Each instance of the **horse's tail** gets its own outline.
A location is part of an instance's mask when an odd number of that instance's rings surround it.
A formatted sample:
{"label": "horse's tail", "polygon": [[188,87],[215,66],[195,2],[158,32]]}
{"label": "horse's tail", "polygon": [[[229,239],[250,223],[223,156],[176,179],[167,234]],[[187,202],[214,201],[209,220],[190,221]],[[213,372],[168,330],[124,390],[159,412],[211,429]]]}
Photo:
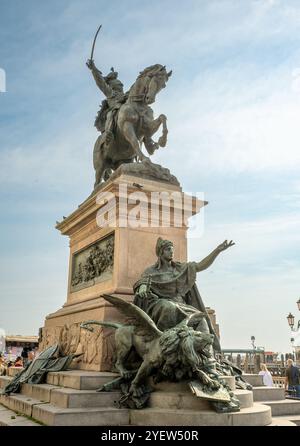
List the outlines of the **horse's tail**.
{"label": "horse's tail", "polygon": [[98,325],[111,328],[117,329],[123,326],[120,324],[115,322],[103,321],[99,321],[91,320],[80,324],[80,327],[90,331],[93,331],[93,328],[87,326],[92,325]]}
{"label": "horse's tail", "polygon": [[93,164],[95,169],[96,169],[99,162],[99,157],[101,152],[103,139],[103,134],[99,135],[94,145],[93,156]]}

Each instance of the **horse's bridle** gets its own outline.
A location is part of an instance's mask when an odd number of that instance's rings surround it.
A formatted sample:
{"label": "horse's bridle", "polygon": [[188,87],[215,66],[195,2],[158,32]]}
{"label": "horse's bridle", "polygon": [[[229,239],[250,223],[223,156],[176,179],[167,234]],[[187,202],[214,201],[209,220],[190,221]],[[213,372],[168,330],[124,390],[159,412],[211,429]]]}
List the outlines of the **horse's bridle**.
{"label": "horse's bridle", "polygon": [[143,94],[135,95],[130,96],[129,94],[128,100],[134,102],[146,102],[145,100],[147,96],[149,90],[149,86],[151,82],[152,78],[157,76],[161,70],[161,69],[156,72],[151,74],[147,74],[147,78],[148,76],[150,79],[150,80],[146,86],[146,89],[144,93]]}

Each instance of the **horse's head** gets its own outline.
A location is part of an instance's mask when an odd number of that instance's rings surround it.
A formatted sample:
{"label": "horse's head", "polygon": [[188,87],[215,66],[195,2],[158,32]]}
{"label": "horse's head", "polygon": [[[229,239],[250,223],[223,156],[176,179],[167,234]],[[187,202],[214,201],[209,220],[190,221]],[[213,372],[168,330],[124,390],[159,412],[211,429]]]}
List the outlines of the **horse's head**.
{"label": "horse's head", "polygon": [[134,100],[143,101],[147,104],[154,103],[156,95],[161,89],[165,88],[167,82],[173,71],[167,72],[165,67],[159,64],[155,64],[144,69],[139,75],[136,81],[133,85],[130,90],[130,97],[136,99]]}
{"label": "horse's head", "polygon": [[157,65],[157,68],[153,70],[153,72],[148,75],[150,79],[148,86],[148,87],[145,98],[145,103],[149,104],[153,103],[155,100],[156,94],[164,88],[165,88],[167,82],[172,73],[172,70],[168,73],[166,70],[165,66]]}

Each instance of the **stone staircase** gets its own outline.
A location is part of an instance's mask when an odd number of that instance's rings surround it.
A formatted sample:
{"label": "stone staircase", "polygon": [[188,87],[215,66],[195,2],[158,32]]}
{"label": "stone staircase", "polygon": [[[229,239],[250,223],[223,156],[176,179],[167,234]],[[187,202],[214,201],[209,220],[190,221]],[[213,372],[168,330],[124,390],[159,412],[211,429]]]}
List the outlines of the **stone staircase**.
{"label": "stone staircase", "polygon": [[[85,372],[77,371],[68,372],[48,373],[46,384],[23,384],[21,390],[21,394],[12,394],[9,396],[0,395],[0,403],[4,406],[18,413],[24,414],[45,425],[58,426],[71,426],[82,425],[86,426],[129,425],[129,410],[125,409],[118,409],[115,404],[121,395],[117,392],[107,392],[99,393],[95,390],[118,375],[110,373]],[[4,387],[11,377],[0,377],[0,386]]]}
{"label": "stone staircase", "polygon": [[23,416],[19,414],[17,414],[13,411],[9,410],[3,406],[0,405],[0,427],[3,426],[39,426],[40,424]]}
{"label": "stone staircase", "polygon": [[253,398],[255,402],[259,402],[261,404],[269,406],[271,408],[273,421],[276,423],[278,421],[282,422],[287,421],[293,422],[296,425],[300,425],[300,400],[285,399],[285,393],[284,388],[274,387],[267,387],[263,385],[262,376],[253,374],[246,374],[242,376],[253,386]]}
{"label": "stone staircase", "polygon": [[[141,410],[118,409],[117,404],[120,396],[119,392],[96,392],[97,388],[113,379],[118,375],[107,372],[94,372],[73,370],[48,374],[46,383],[38,385],[22,384],[21,394],[12,394],[8,396],[0,395],[0,404],[4,406],[0,412],[0,425],[1,423],[1,414],[8,410],[23,416],[20,420],[21,425],[27,425],[24,420],[33,424],[37,423],[54,426],[116,426],[120,425],[151,426],[272,426],[280,425],[296,426],[287,415],[291,415],[294,401],[283,400],[283,404],[287,402],[280,418],[273,405],[281,400],[282,392],[268,392],[267,388],[255,388],[254,392],[245,390],[236,390],[234,377],[223,377],[241,402],[241,411],[236,413],[218,414],[212,409],[207,401],[193,396],[186,383],[162,383],[155,386],[155,391],[151,394],[149,407]],[[0,385],[2,388],[13,378],[9,377],[0,377]],[[11,422],[17,423],[17,418],[10,418]],[[269,402],[262,402],[267,394]],[[277,413],[272,419],[271,410]],[[12,415],[6,414],[6,420]]]}

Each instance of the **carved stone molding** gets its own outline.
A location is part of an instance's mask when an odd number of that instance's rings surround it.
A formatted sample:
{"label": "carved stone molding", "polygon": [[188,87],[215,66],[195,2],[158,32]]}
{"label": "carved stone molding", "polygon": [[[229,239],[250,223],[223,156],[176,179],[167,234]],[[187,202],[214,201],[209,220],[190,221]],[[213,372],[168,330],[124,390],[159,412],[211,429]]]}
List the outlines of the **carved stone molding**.
{"label": "carved stone molding", "polygon": [[41,351],[54,344],[59,342],[61,354],[65,355],[74,354],[79,355],[77,362],[80,368],[96,370],[100,368],[101,362],[107,364],[112,364],[112,360],[114,348],[114,330],[99,327],[95,327],[93,332],[81,328],[79,323],[75,323],[70,325],[65,324],[63,327],[56,327],[44,328],[42,334],[42,340],[39,349]]}

